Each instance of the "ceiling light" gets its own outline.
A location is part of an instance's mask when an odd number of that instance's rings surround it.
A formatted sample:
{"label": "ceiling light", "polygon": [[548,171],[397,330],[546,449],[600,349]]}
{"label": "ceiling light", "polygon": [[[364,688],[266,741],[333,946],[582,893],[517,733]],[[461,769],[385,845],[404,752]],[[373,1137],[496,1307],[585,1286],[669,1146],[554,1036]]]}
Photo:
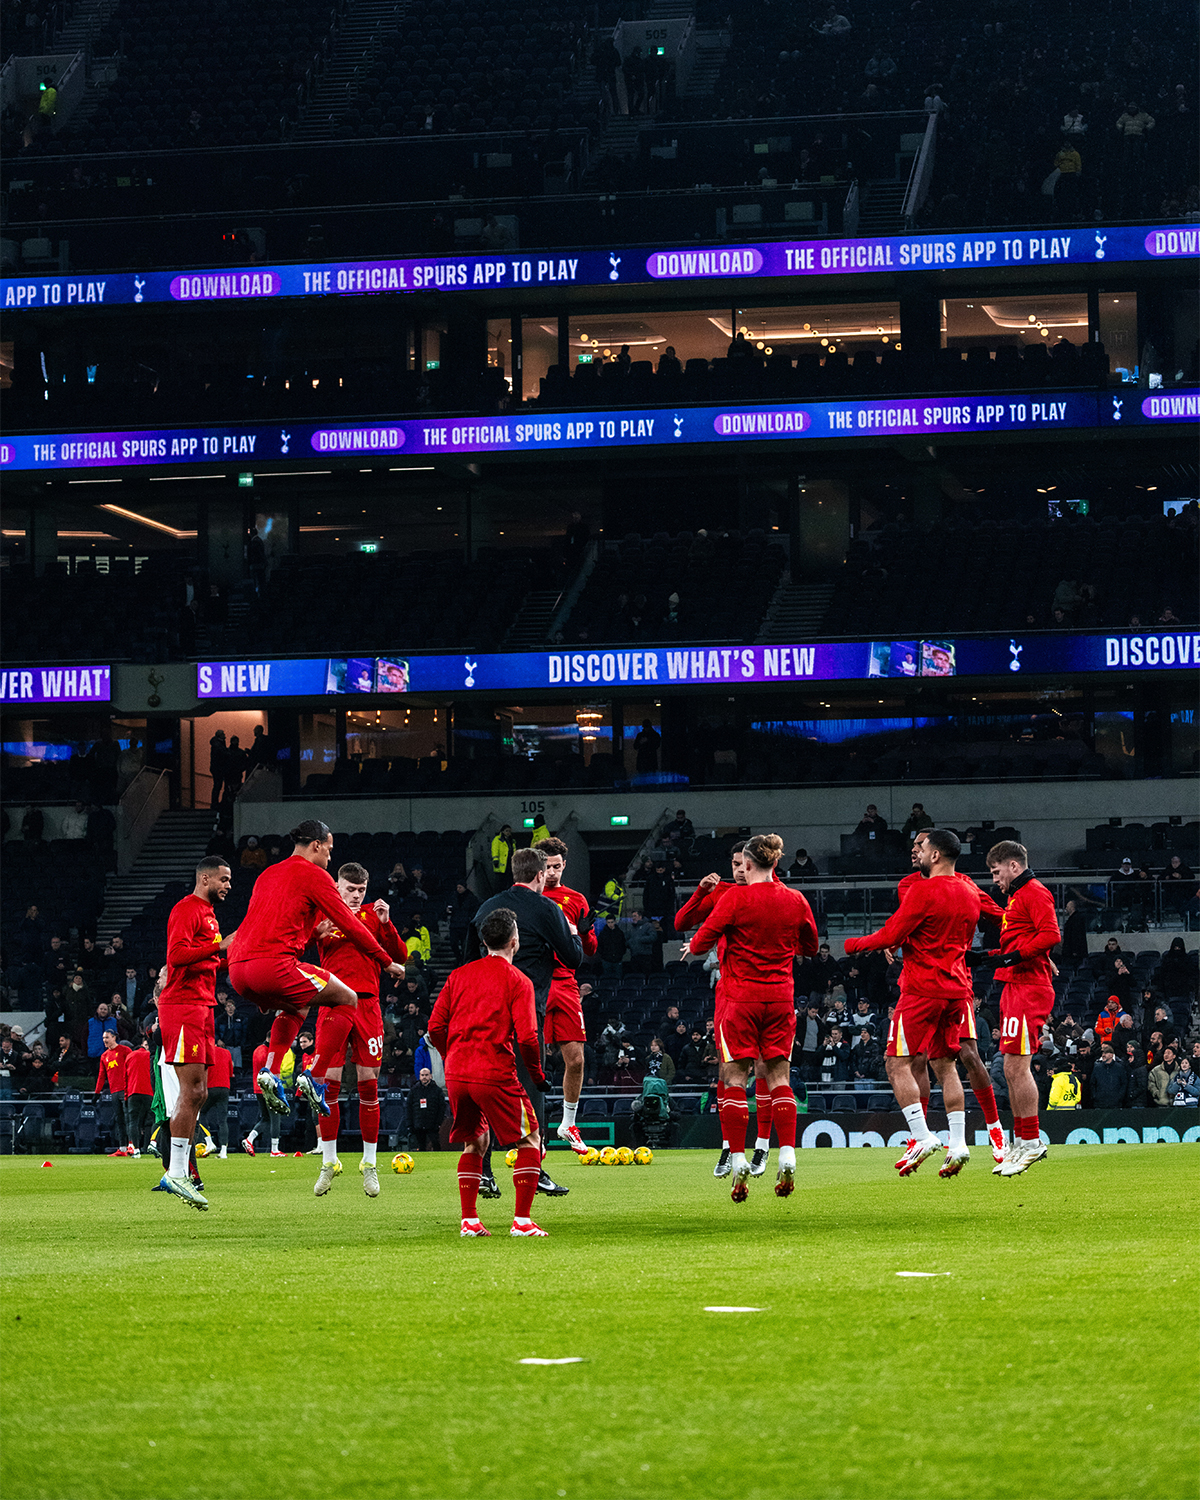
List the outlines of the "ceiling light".
{"label": "ceiling light", "polygon": [[195,530],[183,530],[155,520],[123,507],[111,504],[103,504],[98,507],[112,513],[144,525],[178,540],[195,538],[197,534]]}

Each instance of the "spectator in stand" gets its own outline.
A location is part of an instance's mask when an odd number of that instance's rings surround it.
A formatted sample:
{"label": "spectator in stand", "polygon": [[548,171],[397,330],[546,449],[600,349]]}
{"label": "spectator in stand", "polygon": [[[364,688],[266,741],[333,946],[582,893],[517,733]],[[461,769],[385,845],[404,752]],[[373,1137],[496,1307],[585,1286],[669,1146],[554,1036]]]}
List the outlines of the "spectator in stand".
{"label": "spectator in stand", "polygon": [[1066,903],[1062,925],[1062,945],[1059,961],[1063,968],[1074,969],[1087,962],[1088,954],[1087,936],[1088,926],[1088,915],[1080,909],[1072,898]]}
{"label": "spectator in stand", "polygon": [[1067,110],[1064,115],[1061,127],[1061,132],[1064,138],[1077,144],[1081,142],[1086,135],[1088,127],[1080,107],[1076,104]]}
{"label": "spectator in stand", "polygon": [[40,808],[30,808],[25,813],[22,819],[22,839],[28,842],[42,842],[44,829],[44,816]]}
{"label": "spectator in stand", "polygon": [[599,1045],[601,1064],[610,1074],[615,1069],[618,1057],[627,1034],[626,1028],[616,1015],[610,1015],[606,1025],[601,1033]]}
{"label": "spectator in stand", "polygon": [[689,1040],[687,1025],[681,1019],[668,1033],[665,1040],[665,1048],[675,1063],[677,1070],[682,1069],[683,1065],[681,1060],[688,1046]]}
{"label": "spectator in stand", "polygon": [[799,967],[799,985],[801,994],[823,1004],[834,988],[841,983],[841,969],[832,956],[828,940],[821,942],[817,955],[803,961]]}
{"label": "spectator in stand", "polygon": [[605,919],[604,926],[597,935],[598,956],[602,973],[606,978],[621,978],[623,960],[628,950],[628,944],[624,933],[618,925],[616,916],[610,913]]}
{"label": "spectator in stand", "polygon": [[88,815],[86,803],[76,799],[72,809],[64,813],[60,827],[60,838],[67,840],[86,840],[88,828]]}
{"label": "spectator in stand", "polygon": [[661,738],[649,719],[643,719],[640,730],[634,740],[635,760],[635,770],[638,775],[653,774],[659,770],[659,752]]}
{"label": "spectator in stand", "polygon": [[265,868],[268,862],[266,851],[261,847],[257,837],[252,835],[247,838],[246,847],[242,850],[239,860],[239,865],[241,869],[257,872]]}
{"label": "spectator in stand", "polygon": [[233,1060],[233,1066],[239,1070],[243,1067],[242,1054],[247,1038],[247,1022],[238,1013],[235,1001],[226,993],[222,1002],[218,996],[219,1003],[215,1011],[215,1038],[218,1043],[229,1050]]}
{"label": "spectator in stand", "polygon": [[498,892],[508,888],[512,883],[510,870],[511,858],[515,845],[512,827],[505,823],[491,841],[492,876],[494,891]]}
{"label": "spectator in stand", "polygon": [[69,1079],[81,1079],[90,1075],[88,1058],[75,1044],[70,1035],[65,1031],[60,1033],[57,1047],[50,1055],[50,1064],[62,1087]]}
{"label": "spectator in stand", "polygon": [[861,820],[854,830],[855,835],[871,840],[878,840],[888,828],[887,821],[880,815],[875,804],[869,804]]}
{"label": "spectator in stand", "polygon": [[882,1051],[871,1029],[864,1026],[859,1030],[851,1047],[853,1075],[856,1090],[869,1088],[872,1081],[884,1079],[885,1073]]}
{"label": "spectator in stand", "polygon": [[1125,1041],[1123,1053],[1120,1049],[1120,1044],[1114,1048],[1114,1052],[1125,1064],[1129,1079],[1127,1094],[1127,1108],[1145,1108],[1148,1103],[1148,1091],[1149,1069],[1145,1054],[1135,1041]]}
{"label": "spectator in stand", "polygon": [[441,1151],[440,1129],[445,1113],[445,1096],[435,1081],[430,1068],[422,1068],[415,1082],[409,1091],[407,1105],[409,1132],[419,1151],[431,1150]]}
{"label": "spectator in stand", "polygon": [[27,1098],[52,1092],[55,1082],[52,1068],[48,1060],[44,1046],[41,1042],[35,1042],[32,1047],[28,1064],[17,1090],[18,1095]]}
{"label": "spectator in stand", "polygon": [[[1099,1109],[1118,1109],[1124,1107],[1128,1088],[1128,1073],[1124,1064],[1116,1058],[1112,1046],[1104,1042],[1101,1047],[1100,1057],[1091,1078],[1092,1107]],[[1153,1094],[1153,1076],[1150,1090]]]}
{"label": "spectator in stand", "polygon": [[851,1019],[846,1007],[844,999],[840,996],[835,996],[824,1018],[826,1025],[839,1027],[844,1037],[849,1041],[852,1035]]}
{"label": "spectator in stand", "polygon": [[1196,971],[1191,962],[1182,937],[1174,937],[1155,974],[1155,980],[1161,990],[1172,1000],[1193,1000],[1196,992]]}
{"label": "spectator in stand", "polygon": [[457,958],[462,961],[464,956],[466,935],[480,904],[478,899],[467,887],[463,881],[459,881],[446,909],[449,927],[449,937]]}
{"label": "spectator in stand", "polygon": [[1117,869],[1110,878],[1111,896],[1111,904],[1118,909],[1127,909],[1135,898],[1130,888],[1136,884],[1139,877],[1130,857],[1125,855]]}
{"label": "spectator in stand", "polygon": [[12,1044],[11,1036],[5,1035],[0,1040],[0,1098],[10,1098],[17,1087],[23,1074],[20,1060]]}
{"label": "spectator in stand", "polygon": [[872,1036],[876,1036],[878,1030],[876,1017],[871,1008],[869,1001],[865,998],[859,998],[855,1003],[855,1009],[851,1019],[851,1025],[856,1033],[865,1027],[870,1031]]}
{"label": "spectator in stand", "polygon": [[662,1038],[657,1036],[651,1039],[646,1059],[645,1076],[661,1077],[669,1088],[676,1075],[676,1070],[674,1062],[668,1051],[664,1049]]}
{"label": "spectator in stand", "polygon": [[1079,218],[1081,213],[1081,179],[1083,168],[1081,156],[1075,142],[1065,138],[1054,159],[1054,167],[1059,174],[1054,186],[1054,201],[1056,216],[1060,222],[1071,222]]}
{"label": "spectator in stand", "polygon": [[708,1074],[706,1063],[707,1046],[702,1032],[697,1027],[692,1032],[689,1040],[680,1053],[677,1063],[677,1081],[691,1083],[702,1083],[707,1080]]}
{"label": "spectator in stand", "polygon": [[1175,854],[1171,858],[1159,877],[1163,883],[1162,893],[1164,902],[1180,912],[1193,901],[1197,893],[1197,881],[1194,872],[1182,859],[1179,855]]}
{"label": "spectator in stand", "polygon": [[648,975],[656,971],[659,965],[656,961],[661,955],[661,932],[655,920],[647,920],[637,908],[632,911],[627,928],[627,939],[629,954],[629,972]]}
{"label": "spectator in stand", "polygon": [[694,851],[695,835],[694,828],[684,809],[680,808],[676,812],[674,819],[666,824],[662,830],[658,843],[659,847],[671,854],[679,852],[689,854]]}
{"label": "spectator in stand", "polygon": [[826,1040],[827,1028],[821,1017],[821,1011],[819,1005],[809,1002],[805,1013],[798,1018],[793,1054],[799,1066],[802,1079],[806,1082],[815,1081],[822,1049]]}
{"label": "spectator in stand", "polygon": [[667,930],[673,930],[677,899],[674,883],[668,872],[666,859],[656,857],[652,870],[645,883],[643,894],[643,910],[646,917],[660,923]]}
{"label": "spectator in stand", "polygon": [[636,1064],[636,1059],[631,1049],[621,1049],[618,1054],[613,1074],[612,1083],[614,1087],[628,1089],[641,1087],[642,1075]]}
{"label": "spectator in stand", "polygon": [[415,1059],[417,1049],[426,1030],[427,1020],[416,1002],[410,999],[404,1004],[404,1008],[397,1021],[396,1030],[402,1056],[409,1060]]}
{"label": "spectator in stand", "polygon": [[99,1002],[87,1025],[87,1048],[89,1058],[99,1059],[105,1050],[104,1035],[111,1028],[115,1039],[116,1030],[111,1021],[111,1007],[106,1002]]}
{"label": "spectator in stand", "polygon": [[1108,998],[1093,1027],[1095,1034],[1102,1044],[1110,1042],[1113,1030],[1125,1013],[1118,994],[1111,994]]}
{"label": "spectator in stand", "polygon": [[887,86],[894,82],[897,72],[897,64],[885,49],[877,47],[865,66],[864,73],[867,78],[878,85]]}
{"label": "spectator in stand", "polygon": [[829,4],[823,19],[812,23],[812,29],[824,37],[836,38],[843,37],[852,30],[851,23],[847,17],[839,12],[835,4]]}
{"label": "spectator in stand", "polygon": [[657,373],[660,378],[676,378],[682,375],[682,366],[677,356],[674,346],[667,345],[660,359],[657,369]]}
{"label": "spectator in stand", "polygon": [[934,821],[925,810],[923,804],[917,802],[912,805],[912,811],[902,827],[902,833],[905,838],[911,840],[921,831],[935,826]]}
{"label": "spectator in stand", "polygon": [[1082,1108],[1082,1086],[1075,1074],[1073,1058],[1060,1055],[1053,1064],[1053,1077],[1046,1106],[1047,1110],[1076,1110]]}
{"label": "spectator in stand", "polygon": [[1168,1094],[1173,1106],[1200,1106],[1200,1077],[1194,1072],[1189,1058],[1185,1057],[1180,1059],[1178,1071],[1168,1086]]}
{"label": "spectator in stand", "polygon": [[820,1083],[843,1082],[849,1080],[851,1073],[851,1048],[844,1039],[841,1029],[835,1026],[831,1028],[818,1056],[818,1074]]}
{"label": "spectator in stand", "polygon": [[1160,1108],[1169,1107],[1173,1102],[1168,1091],[1179,1069],[1179,1058],[1176,1049],[1169,1045],[1163,1048],[1161,1059],[1150,1071],[1148,1077],[1148,1089],[1151,1105]]}

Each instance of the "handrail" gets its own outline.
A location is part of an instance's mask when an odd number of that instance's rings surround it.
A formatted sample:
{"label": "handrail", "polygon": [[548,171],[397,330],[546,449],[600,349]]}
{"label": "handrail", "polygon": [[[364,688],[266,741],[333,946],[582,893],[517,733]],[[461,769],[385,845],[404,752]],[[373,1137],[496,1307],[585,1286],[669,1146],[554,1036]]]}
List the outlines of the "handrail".
{"label": "handrail", "polygon": [[925,201],[931,181],[935,156],[938,113],[930,112],[922,144],[913,162],[903,204],[903,218],[906,231],[914,229],[916,217]]}
{"label": "handrail", "polygon": [[[142,767],[120,799],[121,816],[119,874],[125,874],[131,868],[163,808],[162,790],[164,779],[169,777],[169,771]],[[135,802],[139,803],[136,811],[131,811]],[[141,788],[140,802],[136,795]]]}

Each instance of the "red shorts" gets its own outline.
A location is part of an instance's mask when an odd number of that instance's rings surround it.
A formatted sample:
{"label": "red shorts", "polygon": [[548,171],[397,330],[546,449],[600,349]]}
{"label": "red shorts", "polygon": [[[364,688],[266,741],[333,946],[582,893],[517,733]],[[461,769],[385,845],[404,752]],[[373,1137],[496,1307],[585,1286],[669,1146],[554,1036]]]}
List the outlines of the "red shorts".
{"label": "red shorts", "polygon": [[1030,1056],[1040,1047],[1042,1029],[1053,1010],[1055,996],[1052,985],[1020,985],[1014,982],[1003,984],[1001,995],[1001,1038],[999,1051],[1004,1054]]}
{"label": "red shorts", "polygon": [[978,1035],[975,1010],[973,1000],[963,1000],[962,1005],[962,1017],[959,1034],[960,1041],[971,1040],[978,1041]]}
{"label": "red shorts", "polygon": [[244,998],[265,1011],[282,1010],[301,1015],[306,1014],[309,1005],[318,998],[333,976],[329,970],[288,957],[275,959],[260,958],[230,963],[229,980],[234,989]]}
{"label": "red shorts", "polygon": [[569,1042],[585,1043],[586,1035],[578,987],[574,980],[556,979],[551,984],[544,1021],[543,1034],[546,1045]]}
{"label": "red shorts", "polygon": [[162,1057],[169,1064],[179,1065],[192,1063],[213,1064],[215,1057],[214,1006],[201,1004],[179,1005],[159,1001],[158,1016],[162,1047]]}
{"label": "red shorts", "polygon": [[761,1058],[765,1060],[781,1057],[790,1057],[795,1039],[796,1017],[792,1002],[788,1000],[727,1002],[719,1006],[716,1026],[718,1046],[722,1060],[727,1062]]}
{"label": "red shorts", "polygon": [[453,1117],[449,1140],[457,1144],[476,1140],[486,1128],[490,1130],[494,1144],[510,1146],[537,1129],[537,1115],[514,1071],[510,1080],[462,1080],[446,1078],[446,1086]]}
{"label": "red shorts", "polygon": [[359,995],[357,1006],[326,1006],[319,1009],[316,1027],[315,1053],[311,1068],[315,1077],[322,1078],[329,1067],[342,1068],[348,1040],[352,1045],[352,1059],[357,1067],[378,1069],[381,1065],[383,1046],[383,1025],[380,1003],[377,996]]}
{"label": "red shorts", "polygon": [[959,1053],[964,1001],[959,997],[929,996],[902,992],[890,1024],[886,1053],[890,1057],[906,1057],[921,1053],[930,1059]]}

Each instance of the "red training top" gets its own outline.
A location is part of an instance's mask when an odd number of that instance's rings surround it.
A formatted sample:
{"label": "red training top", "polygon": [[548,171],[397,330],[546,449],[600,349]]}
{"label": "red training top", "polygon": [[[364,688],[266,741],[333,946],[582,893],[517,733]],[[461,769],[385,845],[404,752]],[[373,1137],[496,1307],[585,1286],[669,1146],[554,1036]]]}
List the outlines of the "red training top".
{"label": "red training top", "polygon": [[999,982],[1049,985],[1053,982],[1048,953],[1061,939],[1053,897],[1049,889],[1026,870],[1011,885],[1001,924],[1000,951],[1005,954],[1019,953],[1022,961],[1015,965],[997,970],[996,977]]}
{"label": "red training top", "polygon": [[254,1051],[252,1062],[253,1092],[258,1096],[262,1091],[258,1081],[258,1077],[265,1067],[268,1050],[267,1042],[263,1042]]}
{"label": "red training top", "polygon": [[152,1068],[151,1056],[148,1050],[140,1047],[131,1050],[126,1048],[125,1073],[125,1086],[127,1095],[153,1095]]}
{"label": "red training top", "polygon": [[776,881],[728,887],[689,944],[693,954],[704,954],[724,935],[725,947],[721,959],[722,998],[726,1004],[793,998],[793,961],[797,954],[808,956],[817,954],[819,941],[814,917],[806,897]]}
{"label": "red training top", "polygon": [[[955,870],[954,878],[964,882],[979,892],[981,907],[980,918],[989,922],[998,927],[1003,923],[1004,911],[989,894],[980,889],[970,875]],[[898,883],[897,890],[902,898],[905,891],[915,884],[929,879],[918,870],[914,870],[910,875],[905,877]],[[969,972],[965,976],[962,997],[974,1003],[974,991]]]}
{"label": "red training top", "polygon": [[214,1048],[214,1061],[208,1066],[207,1085],[208,1089],[229,1089],[232,1084],[233,1067],[231,1051],[218,1043]]}
{"label": "red training top", "polygon": [[160,1004],[215,1006],[215,978],[218,970],[226,964],[226,954],[220,950],[222,937],[213,904],[191,893],[175,904],[168,918],[167,953],[168,978],[160,997]]}
{"label": "red training top", "polygon": [[502,957],[490,955],[452,970],[438,997],[428,1027],[430,1041],[444,1059],[445,1074],[458,1080],[509,1082],[516,1078],[513,1033],[531,1079],[540,1088],[546,1087],[541,1065],[533,982]]}
{"label": "red training top", "polygon": [[118,1045],[104,1051],[100,1057],[98,1075],[95,1087],[97,1093],[103,1092],[106,1081],[111,1093],[124,1093],[126,1085],[126,1061],[130,1049]]}
{"label": "red training top", "polygon": [[[577,929],[583,953],[588,956],[595,956],[597,949],[596,935],[588,921],[588,901],[582,894],[564,886],[547,887],[542,891],[545,897],[559,907],[568,924],[574,924]],[[574,979],[575,972],[560,961],[556,956],[551,980]]]}
{"label": "red training top", "polygon": [[255,883],[246,915],[237,931],[230,962],[239,963],[258,958],[301,957],[318,923],[324,916],[332,919],[349,941],[384,969],[394,961],[366,927],[357,920],[341,896],[329,872],[300,855],[294,855],[261,872]]}
{"label": "red training top", "polygon": [[958,999],[974,995],[965,959],[981,914],[982,894],[972,881],[953,875],[948,877],[919,878],[911,883],[906,880],[899,908],[876,933],[845,939],[845,953],[903,946],[904,962],[901,980],[901,992]]}
{"label": "red training top", "polygon": [[[341,927],[336,926],[332,932],[316,941],[321,965],[329,969],[360,996],[379,997],[380,966],[349,939]],[[389,961],[404,963],[407,957],[407,949],[391,921],[383,923],[372,906],[363,906],[355,914],[356,919],[389,955]]]}

